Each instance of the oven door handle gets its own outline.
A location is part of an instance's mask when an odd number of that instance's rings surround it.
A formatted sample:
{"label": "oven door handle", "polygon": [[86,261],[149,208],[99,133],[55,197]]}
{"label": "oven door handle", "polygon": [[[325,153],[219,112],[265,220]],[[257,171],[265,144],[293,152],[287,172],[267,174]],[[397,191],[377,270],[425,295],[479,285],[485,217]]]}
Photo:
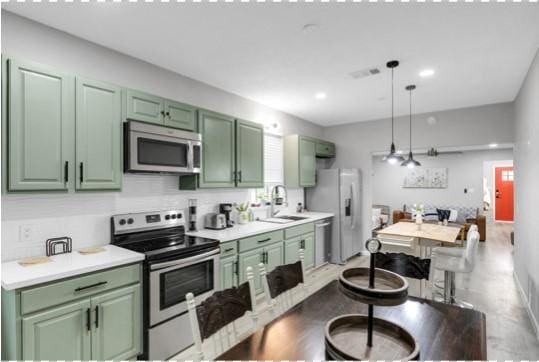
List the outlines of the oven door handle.
{"label": "oven door handle", "polygon": [[184,258],[166,262],[154,264],[150,265],[150,270],[154,271],[160,269],[172,266],[179,266],[190,263],[200,260],[202,260],[209,257],[219,253],[221,249],[217,248],[207,253],[206,253],[194,256],[188,258]]}

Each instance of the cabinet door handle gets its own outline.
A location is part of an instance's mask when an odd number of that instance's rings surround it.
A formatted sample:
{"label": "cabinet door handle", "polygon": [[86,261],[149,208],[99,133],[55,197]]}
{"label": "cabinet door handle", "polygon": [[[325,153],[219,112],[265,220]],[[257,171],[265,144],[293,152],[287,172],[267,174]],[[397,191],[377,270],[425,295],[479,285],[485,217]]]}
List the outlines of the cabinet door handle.
{"label": "cabinet door handle", "polygon": [[235,262],[234,263],[235,267],[234,270],[234,274],[239,275],[239,262],[237,261]]}
{"label": "cabinet door handle", "polygon": [[164,118],[165,116],[165,111],[162,110],[160,113]]}
{"label": "cabinet door handle", "polygon": [[259,243],[263,243],[271,240],[271,238],[265,238],[267,239],[258,240],[257,242]]}
{"label": "cabinet door handle", "polygon": [[64,168],[64,183],[68,183],[69,178],[68,173],[69,168],[68,167],[68,161],[65,161]]}
{"label": "cabinet door handle", "polygon": [[235,183],[237,180],[237,175],[236,171],[232,171],[232,178]]}
{"label": "cabinet door handle", "polygon": [[91,329],[91,313],[90,308],[87,308],[86,314],[87,316],[87,321],[86,325],[87,327],[87,331],[90,331]]}
{"label": "cabinet door handle", "polygon": [[234,248],[227,248],[223,251],[226,252],[228,252],[234,250]]}
{"label": "cabinet door handle", "polygon": [[170,113],[168,110],[165,114],[169,119],[171,118]]}
{"label": "cabinet door handle", "polygon": [[263,263],[267,264],[268,262],[268,252],[266,251],[264,252],[265,256],[265,262]]}
{"label": "cabinet door handle", "polygon": [[80,171],[79,180],[82,185],[83,181],[83,162],[80,162],[79,169]]}
{"label": "cabinet door handle", "polygon": [[107,281],[103,281],[94,284],[82,287],[79,287],[75,289],[75,292],[77,292],[88,289],[103,285],[107,284]]}
{"label": "cabinet door handle", "polygon": [[98,328],[99,326],[99,306],[96,306],[95,309],[95,327]]}
{"label": "cabinet door handle", "polygon": [[305,246],[305,240],[301,240],[300,242],[300,246],[303,250]]}
{"label": "cabinet door handle", "polygon": [[242,183],[240,182],[242,182],[242,171],[239,171],[238,174],[238,182]]}

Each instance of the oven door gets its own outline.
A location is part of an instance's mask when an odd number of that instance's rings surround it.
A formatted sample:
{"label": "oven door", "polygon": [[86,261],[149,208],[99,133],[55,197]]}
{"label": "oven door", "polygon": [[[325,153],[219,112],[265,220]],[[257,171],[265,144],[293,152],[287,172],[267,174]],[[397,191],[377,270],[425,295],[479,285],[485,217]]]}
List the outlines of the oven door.
{"label": "oven door", "polygon": [[192,292],[195,296],[195,300],[197,304],[214,293],[218,289],[219,277],[219,248],[215,248],[202,254],[180,259],[158,263],[150,264],[149,291],[150,289],[150,325],[153,326],[172,317],[187,311],[187,306],[185,298],[187,293]]}
{"label": "oven door", "polygon": [[128,140],[129,144],[128,149],[129,154],[127,171],[134,172],[150,172],[173,173],[194,173],[193,160],[194,155],[192,142],[198,142],[164,135],[159,135],[135,131],[130,131]]}

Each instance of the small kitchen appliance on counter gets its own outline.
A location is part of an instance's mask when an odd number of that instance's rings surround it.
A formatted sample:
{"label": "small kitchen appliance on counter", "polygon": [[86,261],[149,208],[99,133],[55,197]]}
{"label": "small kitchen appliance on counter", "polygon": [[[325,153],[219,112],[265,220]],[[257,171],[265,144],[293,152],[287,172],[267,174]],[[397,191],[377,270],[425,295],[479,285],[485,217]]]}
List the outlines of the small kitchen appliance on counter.
{"label": "small kitchen appliance on counter", "polygon": [[188,292],[194,293],[197,304],[211,295],[218,289],[220,284],[219,241],[215,240],[185,235],[185,219],[183,210],[162,211],[116,215],[111,217],[111,244],[145,254],[146,258],[143,264],[143,346],[143,354],[139,357],[144,360],[166,360],[193,344],[193,340],[185,297]]}
{"label": "small kitchen appliance on counter", "polygon": [[205,215],[204,222],[204,227],[208,229],[219,230],[225,229],[226,227],[226,220],[225,215],[216,213],[210,213]]}
{"label": "small kitchen appliance on counter", "polygon": [[225,215],[226,227],[229,228],[233,227],[233,225],[230,215],[231,217],[232,208],[232,204],[228,203],[223,203],[219,205],[219,212]]}

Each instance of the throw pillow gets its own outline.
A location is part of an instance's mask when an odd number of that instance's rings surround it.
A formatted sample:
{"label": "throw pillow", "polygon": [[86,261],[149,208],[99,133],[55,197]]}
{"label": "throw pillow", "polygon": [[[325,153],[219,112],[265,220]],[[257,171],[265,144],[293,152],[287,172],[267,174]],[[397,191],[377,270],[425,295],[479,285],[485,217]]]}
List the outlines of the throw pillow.
{"label": "throw pillow", "polygon": [[436,209],[438,214],[438,219],[439,221],[448,220],[450,216],[451,211],[450,210]]}
{"label": "throw pillow", "polygon": [[451,208],[450,213],[448,220],[450,222],[456,222],[457,220],[458,214],[458,210],[452,209]]}
{"label": "throw pillow", "polygon": [[430,207],[426,207],[424,213],[424,220],[427,221],[437,221],[438,219],[438,214],[435,208]]}

